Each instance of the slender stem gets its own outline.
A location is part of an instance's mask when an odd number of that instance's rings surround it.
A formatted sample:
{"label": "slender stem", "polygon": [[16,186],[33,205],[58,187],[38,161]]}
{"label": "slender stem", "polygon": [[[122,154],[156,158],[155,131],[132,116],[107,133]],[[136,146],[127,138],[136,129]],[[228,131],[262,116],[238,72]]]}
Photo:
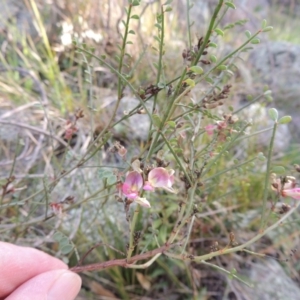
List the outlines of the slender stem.
{"label": "slender stem", "polygon": [[[126,22],[125,29],[122,46],[121,49],[121,53],[119,58],[119,62],[118,71],[121,75],[122,72],[123,62],[125,54],[125,51],[127,40],[129,29],[129,24],[131,16],[132,4],[129,4],[129,7],[127,13],[127,18]],[[120,101],[122,97],[123,83],[121,77],[118,77],[118,101]]]}
{"label": "slender stem", "polygon": [[271,166],[271,161],[274,144],[274,143],[276,132],[278,125],[277,120],[274,124],[273,130],[270,143],[267,159],[267,166],[265,179],[264,188],[263,198],[262,209],[260,225],[260,230],[263,230],[263,228],[265,224],[265,214],[266,210],[268,193],[269,189],[270,172]]}
{"label": "slender stem", "polygon": [[188,46],[191,50],[192,45],[191,36],[191,31],[190,16],[190,0],[187,0],[187,9],[186,7],[187,15],[187,23],[188,39]]}
{"label": "slender stem", "polygon": [[224,146],[218,155],[212,160],[210,162],[206,167],[202,174],[202,176],[208,172],[209,172],[211,168],[221,157],[224,152],[232,145],[233,145],[238,138],[239,137],[243,134],[244,130],[249,126],[249,123],[247,123],[240,131],[228,144]]}
{"label": "slender stem", "polygon": [[[164,35],[165,31],[164,16],[163,6],[161,6],[161,27],[162,28],[158,27],[158,35],[160,40],[159,45],[159,51],[158,64],[156,81],[156,85],[158,88],[158,84],[160,83],[161,74],[163,69],[162,59],[164,54]],[[153,104],[152,113],[154,113],[156,109],[157,101],[158,94],[155,94]],[[151,138],[151,134],[152,126],[153,124],[151,119],[150,126],[148,136],[148,142]]]}
{"label": "slender stem", "polygon": [[182,220],[185,210],[186,205],[185,203],[181,203],[180,206],[180,211],[177,220],[173,229],[170,235],[166,244],[169,245],[171,245],[174,241],[175,240],[177,235],[181,228],[180,225],[182,224]]}
{"label": "slender stem", "polygon": [[188,243],[189,239],[189,238],[191,234],[195,219],[195,215],[193,215],[190,223],[189,226],[188,232],[186,237],[185,240],[184,244],[182,248],[181,254],[183,254],[184,253]]}
{"label": "slender stem", "polygon": [[223,11],[223,12],[220,17],[214,25],[214,28],[212,29],[216,29],[219,24],[226,14],[229,8],[227,5],[226,7]]}
{"label": "slender stem", "polygon": [[[89,55],[97,60],[102,64],[109,68],[111,72],[115,73],[118,77],[119,78],[123,80],[121,81],[126,83],[126,84],[137,98],[140,102],[140,105],[142,105],[144,110],[145,110],[151,121],[152,123],[152,116],[145,103],[140,97],[138,93],[130,82],[126,79],[124,75],[114,68],[107,62],[103,59],[97,56],[91,52],[83,48],[81,48],[77,46],[77,49]],[[106,133],[109,128],[109,127],[113,127],[122,121],[128,118],[133,114],[136,109],[135,107],[128,115],[127,115],[123,117],[119,120],[113,123],[114,117],[115,117],[118,105],[116,105],[113,112],[112,116],[108,124],[102,131],[94,142],[93,144],[94,144]]]}
{"label": "slender stem", "polygon": [[243,106],[236,110],[237,111],[232,112],[232,115],[237,114],[241,111],[242,111],[246,108],[257,102],[263,97],[266,95],[264,94],[262,94],[258,96],[251,101],[250,101]]}
{"label": "slender stem", "polygon": [[263,129],[255,132],[248,135],[243,136],[237,139],[237,142],[240,142],[241,140],[248,139],[251,137],[258,135],[262,133],[268,132],[269,131],[273,129],[273,127],[269,127],[264,129]]}
{"label": "slender stem", "polygon": [[238,168],[251,162],[256,160],[257,158],[258,157],[253,157],[255,158],[252,158],[248,160],[238,164],[236,164],[233,166],[227,169],[225,169],[219,172],[214,174],[213,176],[209,177],[202,181],[205,182],[206,182],[223,174]]}
{"label": "slender stem", "polygon": [[195,58],[192,63],[192,66],[197,65],[198,62],[204,51],[206,47],[210,37],[213,31],[214,25],[215,22],[218,14],[222,6],[224,1],[223,0],[219,0],[219,2],[215,9],[209,25],[209,27],[206,34],[202,44]]}
{"label": "slender stem", "polygon": [[[163,6],[161,6],[161,29],[158,29],[160,33],[160,39],[159,52],[158,65],[156,82],[157,85],[160,81],[161,74],[163,67],[162,60],[164,53],[164,36],[165,30],[164,25],[164,15]],[[157,95],[155,95],[154,100],[153,113],[154,111],[157,98]]]}
{"label": "slender stem", "polygon": [[5,196],[7,192],[7,188],[8,188],[10,183],[13,182],[13,173],[14,171],[17,158],[17,154],[19,150],[20,144],[18,144],[14,157],[12,165],[10,169],[10,173],[8,178],[6,180],[6,184],[2,186],[2,191],[0,201],[0,214],[1,216],[3,205],[3,201]]}
{"label": "slender stem", "polygon": [[88,98],[88,105],[91,109],[91,116],[90,120],[91,124],[91,131],[93,134],[94,130],[94,101],[93,88],[92,67],[89,63],[87,58],[83,51],[81,54],[83,58],[83,60],[86,65],[87,70],[86,73],[88,76],[88,80],[86,80],[88,84],[89,97]]}
{"label": "slender stem", "polygon": [[185,68],[179,80],[179,82],[177,85],[175,93],[173,98],[167,108],[163,117],[160,125],[154,138],[152,142],[146,158],[147,161],[152,155],[154,149],[158,140],[160,133],[164,127],[166,122],[171,114],[172,114],[172,107],[176,98],[175,94],[176,95],[178,93],[181,86],[181,84],[186,74],[187,70],[186,68]]}
{"label": "slender stem", "polygon": [[[176,224],[172,231],[167,243],[166,244],[168,245],[173,243],[178,234],[182,228],[186,223],[191,214],[192,204],[193,206],[194,201],[194,197],[197,186],[198,185],[195,185],[191,187],[189,191],[188,201],[188,205],[186,209],[182,209],[186,207],[185,203],[184,206],[182,205],[180,213]],[[185,213],[185,217],[183,218],[184,213]]]}
{"label": "slender stem", "polygon": [[225,269],[221,267],[211,263],[209,263],[205,261],[201,261],[201,264],[203,264],[211,267],[218,270],[219,271],[220,271],[227,274],[227,275],[231,276],[236,279],[240,281],[249,287],[253,288],[254,286],[253,284],[249,284],[249,283],[243,280],[233,273],[228,271]]}
{"label": "slender stem", "polygon": [[133,265],[128,265],[128,268],[137,269],[144,269],[152,265],[157,259],[158,258],[160,257],[162,253],[157,253],[153,258],[152,256],[152,260],[151,258],[147,263],[139,265],[131,264]]}
{"label": "slender stem", "polygon": [[189,175],[186,171],[186,169],[183,165],[177,154],[175,152],[169,142],[164,135],[165,134],[161,134],[161,135],[170,151],[173,155],[173,156],[178,164],[181,170],[184,174],[187,179],[192,186],[192,181]]}
{"label": "slender stem", "polygon": [[140,211],[140,205],[137,205],[135,210],[134,213],[132,220],[130,224],[130,236],[129,247],[127,253],[127,258],[125,259],[129,260],[130,259],[135,248],[134,241],[135,230],[135,226],[137,221],[138,215]]}
{"label": "slender stem", "polygon": [[45,192],[45,201],[46,199],[45,204],[45,220],[47,217],[48,213],[48,209],[49,201],[47,188],[46,183],[46,179],[44,176],[43,181],[43,185]]}

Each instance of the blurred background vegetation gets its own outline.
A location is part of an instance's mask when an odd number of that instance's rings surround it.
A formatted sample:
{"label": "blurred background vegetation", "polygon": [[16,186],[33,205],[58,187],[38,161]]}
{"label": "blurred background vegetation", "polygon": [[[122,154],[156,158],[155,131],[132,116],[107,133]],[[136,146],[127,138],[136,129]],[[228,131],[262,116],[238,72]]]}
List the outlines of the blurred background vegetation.
{"label": "blurred background vegetation", "polygon": [[[115,68],[118,64],[116,57],[119,51],[127,1],[117,0],[0,0],[0,184],[12,193],[2,193],[0,204],[0,232],[2,240],[41,249],[66,261],[72,266],[95,244],[103,243],[89,254],[84,263],[88,263],[123,257],[129,235],[123,206],[114,199],[115,189],[108,186],[115,178],[112,166],[118,165],[117,157],[108,150],[115,140],[121,141],[132,153],[144,143],[146,125],[137,126],[136,122],[119,124],[107,139],[108,146],[85,165],[52,185],[66,167],[76,166],[71,157],[84,153],[98,129],[105,126],[116,98],[118,77],[94,58],[77,53],[73,41],[84,45],[99,57],[106,56],[106,61]],[[289,223],[257,243],[251,250],[279,258],[280,263],[274,259],[268,260],[241,254],[217,258],[212,262],[239,274],[244,280],[265,283],[254,291],[211,268],[161,257],[150,267],[145,270],[110,269],[100,272],[88,272],[82,275],[83,287],[77,299],[298,299],[300,274],[299,253],[292,251],[299,243],[299,219],[297,215]],[[223,57],[243,42],[245,29],[254,32],[259,29],[263,18],[275,29],[261,38],[261,43],[236,63],[236,71],[228,82],[234,86],[227,104],[237,109],[269,89],[273,91],[273,98],[264,96],[258,107],[251,106],[244,112],[246,118],[252,118],[254,124],[249,135],[269,126],[265,110],[268,106],[279,108],[281,114],[291,114],[296,121],[278,133],[273,163],[285,166],[287,175],[294,175],[293,164],[299,162],[299,134],[298,130],[300,62],[300,0],[254,1],[235,1],[236,10],[228,11],[219,27],[227,29],[224,36],[216,41],[218,45],[213,54]],[[263,189],[263,169],[257,164],[239,168],[225,177],[215,179],[203,201],[209,204],[197,215],[188,250],[195,255],[208,253],[217,241],[224,248],[228,243],[229,232],[234,231],[237,243],[245,242],[257,228]],[[167,82],[179,75],[184,66],[182,51],[205,34],[214,8],[218,1],[191,1],[179,0],[172,3],[172,11],[166,15],[165,36],[164,77]],[[136,34],[129,37],[133,44],[128,46],[126,61],[129,82],[137,88],[144,88],[155,83],[157,55],[155,20],[163,1],[149,0],[134,9],[139,18],[130,24]],[[138,246],[137,252],[142,252],[164,242],[174,220],[178,206],[172,200],[172,196],[162,194],[151,212],[144,211],[137,223],[144,237]],[[259,151],[266,152],[269,140],[269,133],[263,133],[246,142],[242,141],[228,161],[225,157],[218,167],[219,171],[230,168],[232,160],[255,156]],[[67,120],[71,120],[77,110],[82,109],[85,116],[77,122],[78,128],[72,150],[63,154],[63,159],[52,156],[58,142],[52,135],[61,140]],[[65,200],[66,208],[65,215],[58,217],[50,212],[49,204]],[[290,291],[289,297],[273,298],[271,292],[277,289],[278,296]],[[197,98],[205,86],[192,90],[191,97]],[[194,5],[189,12],[189,21],[192,26],[188,36],[188,5]],[[124,105],[118,115],[132,108]],[[159,96],[160,107],[164,106],[164,96]],[[124,96],[132,97],[129,90],[124,90]],[[277,212],[273,212],[271,220],[278,218]]]}

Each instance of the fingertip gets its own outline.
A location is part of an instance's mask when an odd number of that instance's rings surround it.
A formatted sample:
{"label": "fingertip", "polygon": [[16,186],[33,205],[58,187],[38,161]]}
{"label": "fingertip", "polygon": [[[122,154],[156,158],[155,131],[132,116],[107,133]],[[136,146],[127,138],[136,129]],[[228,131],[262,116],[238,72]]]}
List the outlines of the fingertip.
{"label": "fingertip", "polygon": [[46,272],[38,275],[32,278],[20,286],[11,294],[5,300],[41,300],[39,299],[56,300],[60,299],[69,300],[74,300],[80,290],[81,284],[81,278],[76,274],[68,270],[60,269]]}
{"label": "fingertip", "polygon": [[65,300],[74,300],[80,290],[82,281],[81,280],[80,276],[73,272],[69,271],[66,271],[63,273],[56,279],[51,287],[48,292],[47,297],[48,295],[47,300],[51,300],[62,299],[63,295]]}

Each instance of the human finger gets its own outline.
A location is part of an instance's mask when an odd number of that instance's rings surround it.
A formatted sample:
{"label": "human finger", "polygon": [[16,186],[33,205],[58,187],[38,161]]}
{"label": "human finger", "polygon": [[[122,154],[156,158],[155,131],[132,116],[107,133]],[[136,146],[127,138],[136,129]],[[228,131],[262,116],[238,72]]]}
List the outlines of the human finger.
{"label": "human finger", "polygon": [[76,274],[70,271],[66,270],[53,270],[38,275],[32,278],[20,286],[12,293],[5,300],[39,300],[43,299],[48,300],[74,300],[80,289],[81,285],[81,278]]}
{"label": "human finger", "polygon": [[33,277],[37,276],[38,274],[57,269],[68,269],[67,265],[61,261],[41,251],[31,248],[18,246],[4,242],[0,242],[0,298],[5,296],[9,294],[19,286]]}

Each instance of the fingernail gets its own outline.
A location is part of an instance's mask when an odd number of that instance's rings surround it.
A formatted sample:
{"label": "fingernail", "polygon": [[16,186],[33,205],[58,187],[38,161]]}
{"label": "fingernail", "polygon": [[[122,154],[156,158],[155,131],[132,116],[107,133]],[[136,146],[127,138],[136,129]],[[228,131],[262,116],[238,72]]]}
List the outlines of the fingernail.
{"label": "fingernail", "polygon": [[48,292],[48,295],[47,300],[56,300],[60,299],[69,300],[74,300],[80,289],[81,285],[81,279],[78,275],[74,273],[69,271],[65,271],[59,276],[57,278],[52,285]]}

